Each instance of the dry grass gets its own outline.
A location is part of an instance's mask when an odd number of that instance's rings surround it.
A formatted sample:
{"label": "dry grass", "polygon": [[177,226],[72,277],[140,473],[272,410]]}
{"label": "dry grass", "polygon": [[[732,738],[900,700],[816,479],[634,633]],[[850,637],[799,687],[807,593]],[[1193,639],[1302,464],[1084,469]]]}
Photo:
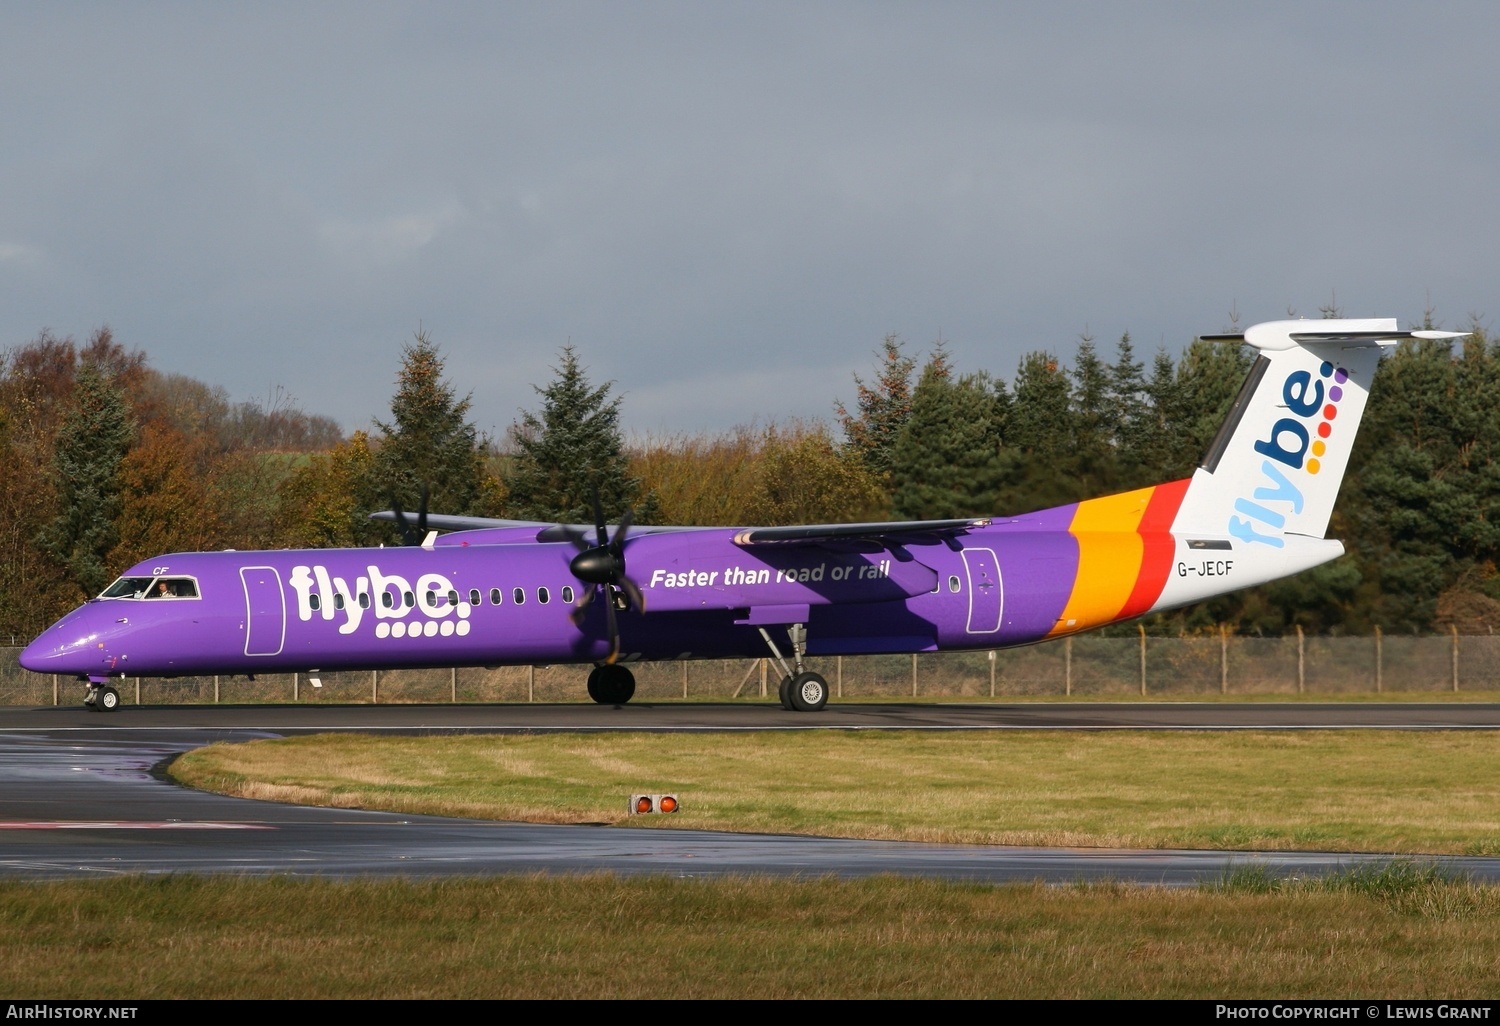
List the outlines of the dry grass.
{"label": "dry grass", "polygon": [[374,738],[349,733],[209,747],[177,759],[172,773],[192,786],[245,796],[422,813],[545,822],[623,822],[627,795],[634,791],[677,791],[684,810],[675,816],[634,819],[640,825],[991,844],[1490,854],[1500,852],[1500,753],[1491,734],[1476,732],[1329,732],[1159,733],[964,732],[940,734],[829,731],[811,745],[803,734],[638,734]]}
{"label": "dry grass", "polygon": [[0,991],[29,998],[554,998],[558,997],[1439,998],[1490,998],[1500,987],[1500,892],[1416,876],[1387,886],[1310,885],[1177,891],[1114,885],[1061,888],[969,885],[923,880],[624,879],[606,876],[407,882],[169,878],[38,884],[0,883]]}

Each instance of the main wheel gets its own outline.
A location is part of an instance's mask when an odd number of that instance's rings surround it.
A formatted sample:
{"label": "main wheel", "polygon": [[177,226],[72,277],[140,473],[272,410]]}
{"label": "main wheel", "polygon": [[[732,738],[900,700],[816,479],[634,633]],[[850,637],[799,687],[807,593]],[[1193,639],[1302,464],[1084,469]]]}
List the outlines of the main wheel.
{"label": "main wheel", "polygon": [[617,664],[606,664],[595,668],[589,675],[587,686],[590,697],[598,704],[618,705],[627,703],[633,697],[636,685],[633,674],[628,668]]}
{"label": "main wheel", "polygon": [[791,711],[794,709],[792,702],[790,691],[794,678],[789,675],[783,677],[779,683],[778,694],[781,706],[784,710]]}
{"label": "main wheel", "polygon": [[118,692],[114,688],[108,686],[100,688],[96,707],[101,711],[114,711],[119,705],[120,700]]}
{"label": "main wheel", "polygon": [[814,712],[822,710],[828,701],[829,691],[826,680],[817,673],[804,672],[791,679],[788,691],[792,709],[802,712]]}

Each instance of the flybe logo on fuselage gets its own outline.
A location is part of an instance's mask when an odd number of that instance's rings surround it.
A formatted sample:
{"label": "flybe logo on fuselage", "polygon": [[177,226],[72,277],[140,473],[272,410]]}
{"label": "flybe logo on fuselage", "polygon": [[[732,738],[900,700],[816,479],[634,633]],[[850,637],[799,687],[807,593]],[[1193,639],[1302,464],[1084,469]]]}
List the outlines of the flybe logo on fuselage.
{"label": "flybe logo on fuselage", "polygon": [[1287,516],[1302,513],[1306,501],[1302,489],[1307,484],[1304,475],[1319,474],[1348,378],[1347,370],[1325,361],[1320,366],[1316,377],[1308,370],[1293,371],[1283,382],[1281,393],[1286,409],[1295,416],[1280,417],[1271,427],[1268,438],[1255,440],[1254,451],[1264,457],[1260,470],[1266,483],[1254,489],[1252,498],[1238,497],[1233,508],[1242,516],[1229,517],[1228,533],[1246,542],[1282,547]]}
{"label": "flybe logo on fuselage", "polygon": [[441,574],[427,573],[418,578],[414,585],[401,575],[383,573],[376,565],[367,565],[367,576],[357,576],[352,587],[344,578],[331,575],[324,565],[294,567],[288,581],[296,594],[299,620],[310,621],[316,614],[328,621],[344,618],[338,629],[341,634],[354,634],[368,611],[375,617],[374,632],[378,638],[467,635],[471,628],[468,618],[473,610],[469,602],[462,600],[451,581]]}

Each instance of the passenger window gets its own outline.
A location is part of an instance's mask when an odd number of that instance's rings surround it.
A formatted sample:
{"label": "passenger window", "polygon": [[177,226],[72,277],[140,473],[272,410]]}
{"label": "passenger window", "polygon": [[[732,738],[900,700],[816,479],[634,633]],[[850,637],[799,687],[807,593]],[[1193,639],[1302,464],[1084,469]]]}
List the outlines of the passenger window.
{"label": "passenger window", "polygon": [[497,606],[502,604],[502,591],[498,588],[492,588],[490,592],[490,603]]}
{"label": "passenger window", "polygon": [[469,596],[469,601],[472,606],[479,606],[481,603],[481,592],[477,589],[471,589]]}
{"label": "passenger window", "polygon": [[309,608],[315,611],[320,609],[321,602],[319,594],[308,594]]}
{"label": "passenger window", "polygon": [[394,603],[392,596],[389,591],[382,591],[382,604],[386,609],[393,608]]}
{"label": "passenger window", "polygon": [[450,590],[447,595],[447,599],[450,606],[456,607],[459,602],[459,596],[456,590]]}
{"label": "passenger window", "polygon": [[342,593],[337,593],[334,597],[334,608],[337,610],[341,610],[345,608],[345,601]]}
{"label": "passenger window", "polygon": [[436,591],[429,589],[426,593],[426,605],[430,608],[436,606]]}
{"label": "passenger window", "polygon": [[948,585],[950,592],[957,593],[960,589],[960,579],[956,576],[950,576],[948,579]]}
{"label": "passenger window", "polygon": [[413,593],[409,591],[404,593],[404,603],[407,608],[412,608],[415,604],[415,598]]}
{"label": "passenger window", "polygon": [[368,593],[362,592],[358,596],[358,603],[361,608],[368,609],[370,606],[370,598]]}
{"label": "passenger window", "polygon": [[515,604],[520,605],[524,604],[525,600],[525,593],[523,588],[518,587],[513,590],[513,597]]}
{"label": "passenger window", "polygon": [[564,586],[561,591],[561,598],[563,602],[570,604],[574,602],[574,590],[569,586]]}
{"label": "passenger window", "polygon": [[544,587],[539,587],[537,590],[537,595],[539,603],[546,604],[550,601],[550,597],[548,589]]}

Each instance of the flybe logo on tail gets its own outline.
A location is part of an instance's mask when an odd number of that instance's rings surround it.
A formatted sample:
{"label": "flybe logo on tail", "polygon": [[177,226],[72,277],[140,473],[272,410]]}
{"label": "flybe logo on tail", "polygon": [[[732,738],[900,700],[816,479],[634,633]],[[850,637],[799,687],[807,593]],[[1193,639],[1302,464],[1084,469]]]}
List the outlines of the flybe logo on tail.
{"label": "flybe logo on tail", "polygon": [[1233,509],[1242,516],[1231,516],[1228,525],[1229,534],[1246,542],[1282,547],[1287,515],[1301,514],[1305,503],[1302,487],[1306,481],[1302,474],[1316,475],[1320,472],[1349,375],[1346,369],[1325,360],[1315,376],[1308,370],[1297,370],[1286,377],[1281,390],[1285,408],[1294,416],[1280,417],[1271,427],[1268,438],[1255,440],[1253,450],[1265,457],[1260,470],[1266,483],[1254,489],[1252,498],[1237,498]]}

